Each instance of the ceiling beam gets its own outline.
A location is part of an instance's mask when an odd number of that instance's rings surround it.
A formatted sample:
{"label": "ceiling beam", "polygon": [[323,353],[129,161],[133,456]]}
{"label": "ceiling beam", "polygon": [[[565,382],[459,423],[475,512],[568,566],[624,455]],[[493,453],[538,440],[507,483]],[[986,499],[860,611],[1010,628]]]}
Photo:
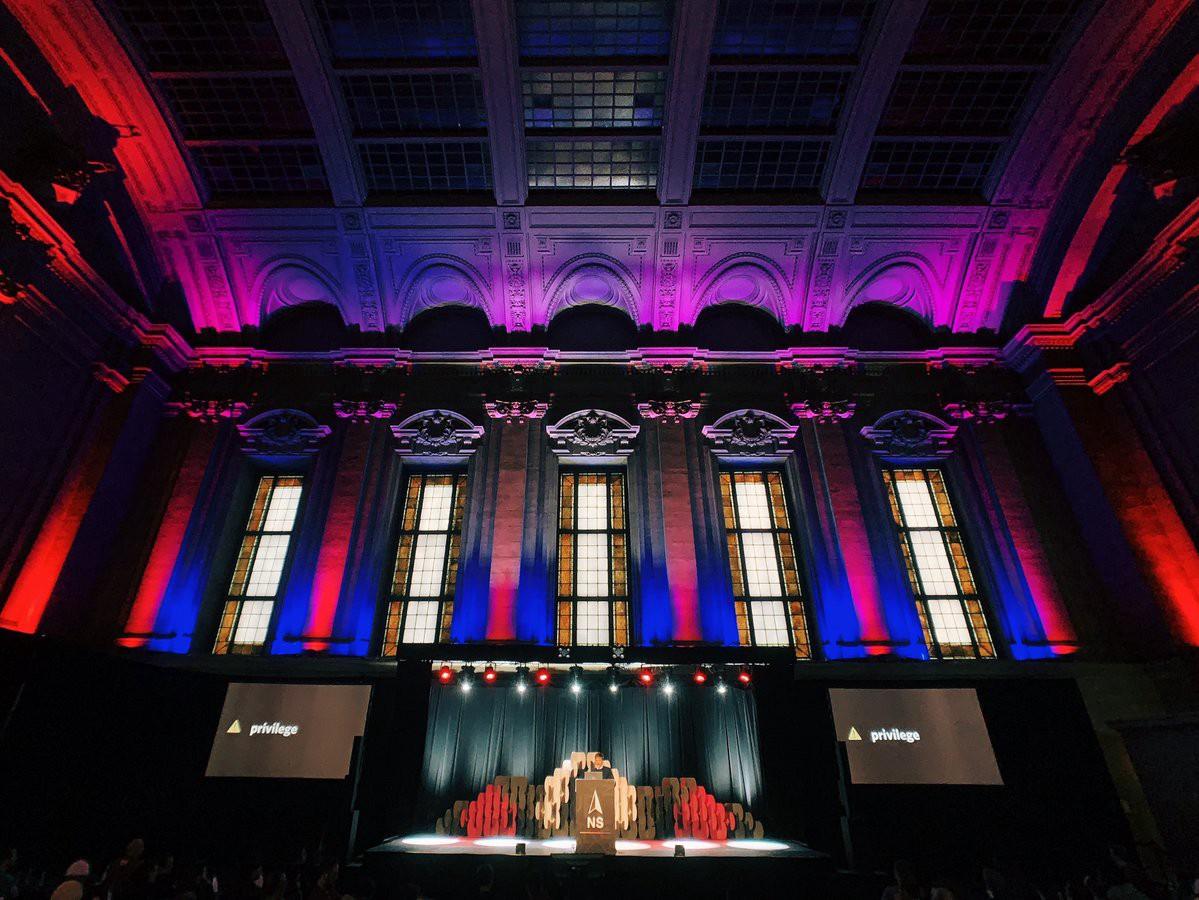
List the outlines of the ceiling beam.
{"label": "ceiling beam", "polygon": [[668,205],[686,205],[689,201],[692,188],[704,93],[717,13],[717,0],[690,0],[676,5],[666,90],[663,131],[660,148],[657,187],[659,202]]}
{"label": "ceiling beam", "polygon": [[335,206],[361,206],[365,199],[366,189],[360,160],[353,143],[351,122],[341,91],[329,62],[329,55],[310,0],[265,0],[298,83],[299,90],[314,129]]}
{"label": "ceiling beam", "polygon": [[842,204],[853,202],[877,128],[900,66],[929,0],[888,0],[881,4],[872,17],[864,42],[860,62],[850,87],[822,179],[822,194],[827,203]]}
{"label": "ceiling beam", "polygon": [[526,159],[522,89],[519,67],[519,50],[514,0],[470,0],[478,49],[483,96],[486,112],[495,197],[499,206],[523,205],[528,195],[528,175]]}

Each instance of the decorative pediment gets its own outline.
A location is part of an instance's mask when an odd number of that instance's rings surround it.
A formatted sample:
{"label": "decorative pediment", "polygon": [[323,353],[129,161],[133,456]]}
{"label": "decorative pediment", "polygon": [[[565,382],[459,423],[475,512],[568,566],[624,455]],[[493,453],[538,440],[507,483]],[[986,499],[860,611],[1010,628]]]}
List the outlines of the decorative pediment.
{"label": "decorative pediment", "polygon": [[711,443],[716,455],[751,459],[776,458],[784,456],[790,452],[790,444],[798,429],[775,415],[759,410],[742,409],[724,415],[712,424],[704,427],[701,432]]}
{"label": "decorative pediment", "polygon": [[253,455],[269,457],[302,456],[312,455],[318,451],[322,442],[331,432],[330,428],[317,422],[313,417],[301,411],[292,409],[279,409],[263,413],[237,426],[245,451]]}
{"label": "decorative pediment", "polygon": [[398,452],[403,456],[426,457],[466,457],[474,453],[485,431],[456,412],[442,409],[433,409],[414,414],[391,428],[399,443]]}
{"label": "decorative pediment", "polygon": [[622,458],[632,454],[639,429],[614,413],[593,409],[570,413],[555,425],[547,426],[551,449],[556,455],[595,458]]}
{"label": "decorative pediment", "polygon": [[911,410],[901,410],[884,415],[872,426],[861,429],[861,435],[870,445],[873,453],[886,461],[903,464],[914,464],[935,462],[948,456],[953,452],[952,442],[957,429],[934,416],[923,412]]}

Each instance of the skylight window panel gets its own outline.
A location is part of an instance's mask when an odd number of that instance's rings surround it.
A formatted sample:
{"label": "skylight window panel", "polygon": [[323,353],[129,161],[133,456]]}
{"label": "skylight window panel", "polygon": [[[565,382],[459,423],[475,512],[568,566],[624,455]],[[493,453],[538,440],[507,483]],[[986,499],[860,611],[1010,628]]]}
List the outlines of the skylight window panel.
{"label": "skylight window panel", "polygon": [[150,71],[221,71],[241,69],[283,69],[287,67],[286,56],[263,0],[110,0],[122,19]]}
{"label": "skylight window panel", "polygon": [[1081,7],[1084,0],[930,0],[908,53],[909,61],[975,63],[1047,63]]}
{"label": "skylight window panel", "polygon": [[521,58],[600,58],[629,56],[663,58],[668,57],[672,21],[673,3],[668,0],[516,0]]}
{"label": "skylight window panel", "polygon": [[480,141],[387,142],[366,141],[358,145],[369,189],[374,192],[399,193],[440,191],[488,190],[491,186],[491,166],[486,144]]}
{"label": "skylight window panel", "polygon": [[655,187],[658,163],[658,146],[656,141],[631,140],[560,141],[529,140],[527,151],[530,187],[568,189],[646,189]]}
{"label": "skylight window panel", "polygon": [[994,141],[924,141],[876,140],[871,149],[862,178],[862,188],[870,190],[895,191],[922,191],[976,193],[981,190],[1001,145]]}
{"label": "skylight window panel", "polygon": [[807,59],[856,57],[860,49],[863,35],[876,5],[874,0],[720,0],[712,53],[715,58],[739,59],[750,56]]}
{"label": "skylight window panel", "polygon": [[463,59],[476,57],[477,53],[469,0],[316,0],[316,8],[331,52],[335,59],[342,62],[352,60]]}
{"label": "skylight window panel", "polygon": [[185,138],[193,140],[209,140],[312,135],[313,130],[294,79],[290,76],[281,75],[266,77],[169,78],[157,81],[176,116]]}
{"label": "skylight window panel", "polygon": [[361,132],[412,131],[475,129],[485,127],[485,115],[480,83],[477,75],[468,73],[412,74],[369,74],[341,76],[341,82],[355,130]]}
{"label": "skylight window panel", "polygon": [[288,193],[316,193],[328,191],[328,185],[317,147],[313,144],[197,147],[193,149],[193,157],[216,194]]}
{"label": "skylight window panel", "polygon": [[814,190],[818,184],[828,155],[828,143],[824,140],[790,140],[772,139],[720,140],[702,139],[699,143],[695,173],[695,187],[700,189],[745,190],[749,191],[768,190]]}
{"label": "skylight window panel", "polygon": [[900,72],[880,124],[881,132],[896,134],[943,134],[948,135],[1005,134],[1009,132],[1037,76],[1034,71],[964,72],[913,69]]}
{"label": "skylight window panel", "polygon": [[525,72],[523,83],[525,126],[531,128],[608,128],[657,127],[661,125],[666,73],[654,71]]}
{"label": "skylight window panel", "polygon": [[715,71],[710,72],[707,83],[702,121],[703,126],[717,128],[784,128],[831,132],[835,127],[850,77],[850,72],[826,71]]}

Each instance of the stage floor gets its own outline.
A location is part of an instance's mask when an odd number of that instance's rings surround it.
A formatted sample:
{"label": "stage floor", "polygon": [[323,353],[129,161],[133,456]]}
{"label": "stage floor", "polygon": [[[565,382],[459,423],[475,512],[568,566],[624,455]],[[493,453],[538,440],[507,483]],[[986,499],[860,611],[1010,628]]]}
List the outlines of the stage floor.
{"label": "stage floor", "polygon": [[[364,862],[379,888],[378,896],[417,896],[412,887],[419,884],[422,895],[441,898],[478,896],[478,883],[494,878],[495,896],[535,896],[568,897],[572,900],[636,900],[674,896],[695,900],[724,900],[728,897],[828,898],[828,880],[833,873],[832,859],[795,841],[703,841],[688,839],[619,842],[616,856],[575,854],[573,838],[542,840],[448,838],[431,834],[393,838],[367,852]],[[674,856],[677,845],[683,846],[685,857]],[[517,856],[517,843],[524,843],[524,855]]]}
{"label": "stage floor", "polygon": [[[559,838],[543,840],[508,837],[473,838],[432,835],[413,835],[405,837],[395,837],[372,849],[370,853],[396,853],[441,856],[518,856],[518,844],[524,844],[524,857],[574,856],[574,838]],[[825,855],[796,842],[768,839],[715,841],[683,838],[664,840],[617,840],[617,857],[675,858],[676,847],[682,847],[687,858],[694,857],[716,859],[747,858],[799,858],[824,859]]]}

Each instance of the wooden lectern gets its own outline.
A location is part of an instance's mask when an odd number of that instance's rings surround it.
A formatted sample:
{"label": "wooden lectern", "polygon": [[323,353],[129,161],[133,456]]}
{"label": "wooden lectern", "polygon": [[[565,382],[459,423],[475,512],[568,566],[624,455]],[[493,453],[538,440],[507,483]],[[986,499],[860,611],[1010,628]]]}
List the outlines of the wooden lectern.
{"label": "wooden lectern", "polygon": [[615,780],[584,775],[575,780],[576,854],[616,854]]}

